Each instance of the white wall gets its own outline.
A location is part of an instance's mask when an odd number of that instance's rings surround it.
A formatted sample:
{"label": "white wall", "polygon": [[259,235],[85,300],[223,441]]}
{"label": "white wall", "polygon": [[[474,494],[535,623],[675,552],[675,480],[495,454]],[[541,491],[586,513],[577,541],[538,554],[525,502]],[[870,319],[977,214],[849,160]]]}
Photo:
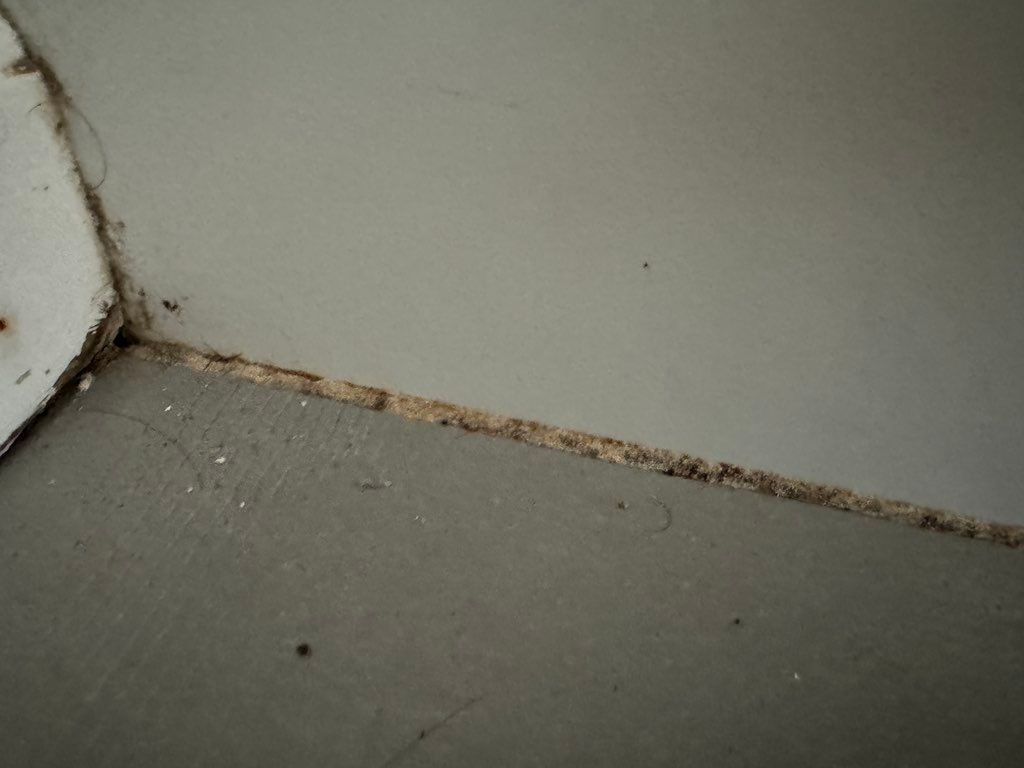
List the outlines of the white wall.
{"label": "white wall", "polygon": [[1024,5],[1016,0],[985,2],[810,1],[390,2],[299,2],[8,0],[15,18],[53,64],[98,135],[76,133],[86,172],[109,166],[101,193],[112,216],[125,221],[126,266],[146,295],[148,335],[656,445],[999,520],[1023,522],[1024,388],[1019,383],[1024,335]]}
{"label": "white wall", "polygon": [[23,53],[10,27],[0,17],[0,455],[23,426],[48,401],[60,379],[73,375],[79,365],[88,362],[90,337],[96,335],[114,300],[106,263],[101,254],[69,150],[55,130],[58,115],[49,102],[41,76],[20,62]]}

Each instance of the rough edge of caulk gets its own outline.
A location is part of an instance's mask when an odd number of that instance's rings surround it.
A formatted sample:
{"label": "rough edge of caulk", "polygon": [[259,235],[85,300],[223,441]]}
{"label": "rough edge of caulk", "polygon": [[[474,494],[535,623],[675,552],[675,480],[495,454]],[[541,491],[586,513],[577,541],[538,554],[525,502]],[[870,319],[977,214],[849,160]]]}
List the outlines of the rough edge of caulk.
{"label": "rough edge of caulk", "polygon": [[183,365],[198,371],[229,375],[259,384],[311,394],[414,420],[461,428],[466,431],[503,438],[663,474],[857,513],[876,518],[894,520],[922,529],[956,534],[964,537],[988,540],[1014,548],[1024,547],[1024,527],[977,520],[943,510],[858,493],[849,489],[790,478],[774,472],[747,468],[570,429],[556,427],[533,421],[498,415],[481,410],[316,375],[248,360],[240,355],[229,356],[202,352],[180,344],[147,342],[129,348],[130,353],[140,358],[161,363]]}

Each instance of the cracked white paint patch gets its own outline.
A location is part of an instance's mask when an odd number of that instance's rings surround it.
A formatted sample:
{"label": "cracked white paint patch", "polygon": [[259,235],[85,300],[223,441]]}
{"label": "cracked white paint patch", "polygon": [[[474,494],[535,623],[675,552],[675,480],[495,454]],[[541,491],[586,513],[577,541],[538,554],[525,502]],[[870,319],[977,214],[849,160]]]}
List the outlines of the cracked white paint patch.
{"label": "cracked white paint patch", "polygon": [[0,455],[7,449],[24,424],[43,407],[62,382],[88,359],[83,353],[115,304],[109,272],[85,201],[72,154],[57,128],[60,117],[50,101],[44,79],[23,59],[24,54],[10,26],[0,18],[0,252]]}

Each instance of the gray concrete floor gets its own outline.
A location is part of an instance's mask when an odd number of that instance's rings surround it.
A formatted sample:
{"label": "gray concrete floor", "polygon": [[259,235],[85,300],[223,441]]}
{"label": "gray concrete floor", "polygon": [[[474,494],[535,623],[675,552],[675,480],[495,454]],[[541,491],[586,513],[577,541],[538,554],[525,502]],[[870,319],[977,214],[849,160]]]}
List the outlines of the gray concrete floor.
{"label": "gray concrete floor", "polygon": [[89,390],[62,398],[0,464],[0,720],[5,765],[356,765],[757,765],[1019,765],[1024,744],[1024,555],[1019,551],[778,499],[675,479],[173,367],[122,357],[103,371]]}

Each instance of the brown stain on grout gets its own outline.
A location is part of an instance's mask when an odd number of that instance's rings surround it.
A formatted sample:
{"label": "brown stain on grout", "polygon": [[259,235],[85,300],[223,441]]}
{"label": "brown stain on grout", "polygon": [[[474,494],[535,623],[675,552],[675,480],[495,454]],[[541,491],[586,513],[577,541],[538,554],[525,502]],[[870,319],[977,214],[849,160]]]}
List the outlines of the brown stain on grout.
{"label": "brown stain on grout", "polygon": [[201,372],[229,375],[262,385],[301,392],[393,414],[412,420],[434,423],[565,452],[666,475],[778,497],[899,522],[922,529],[992,541],[1015,549],[1024,546],[1024,527],[981,521],[944,510],[857,493],[850,489],[789,478],[774,472],[746,468],[726,462],[715,462],[685,454],[570,429],[556,427],[538,422],[493,414],[486,411],[315,375],[304,371],[250,361],[240,355],[205,353],[179,344],[150,342],[132,346],[125,350],[142,359],[168,364],[182,365]]}

